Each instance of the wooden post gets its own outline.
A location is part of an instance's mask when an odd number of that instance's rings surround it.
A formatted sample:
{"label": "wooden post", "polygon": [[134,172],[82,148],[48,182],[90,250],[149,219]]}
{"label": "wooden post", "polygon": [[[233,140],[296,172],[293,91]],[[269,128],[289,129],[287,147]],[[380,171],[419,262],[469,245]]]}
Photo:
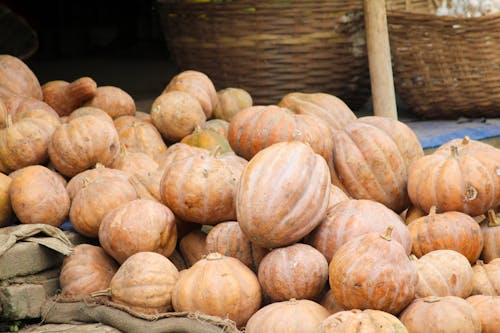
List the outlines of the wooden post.
{"label": "wooden post", "polygon": [[367,45],[371,83],[371,90],[373,103],[374,115],[397,119],[397,111],[393,78],[390,48],[385,4],[385,0],[364,0],[364,6],[365,24]]}

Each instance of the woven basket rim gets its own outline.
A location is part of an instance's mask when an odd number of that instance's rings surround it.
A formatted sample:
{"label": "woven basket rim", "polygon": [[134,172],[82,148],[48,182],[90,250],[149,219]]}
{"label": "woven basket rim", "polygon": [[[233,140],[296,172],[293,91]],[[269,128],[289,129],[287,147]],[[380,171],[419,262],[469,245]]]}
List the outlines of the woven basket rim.
{"label": "woven basket rim", "polygon": [[444,16],[439,16],[435,14],[431,13],[425,13],[420,11],[396,10],[387,10],[387,16],[398,16],[400,17],[404,16],[408,19],[412,19],[419,20],[426,19],[430,21],[442,21],[449,22],[466,21],[475,22],[490,21],[500,19],[500,12],[492,14],[482,16],[474,17],[466,17]]}

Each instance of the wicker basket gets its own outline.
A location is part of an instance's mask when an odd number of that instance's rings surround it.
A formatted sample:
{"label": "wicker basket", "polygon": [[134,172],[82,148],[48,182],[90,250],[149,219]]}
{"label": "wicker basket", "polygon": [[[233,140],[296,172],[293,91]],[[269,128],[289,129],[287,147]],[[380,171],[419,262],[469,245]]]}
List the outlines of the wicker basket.
{"label": "wicker basket", "polygon": [[411,111],[426,118],[456,118],[460,116],[475,117],[500,117],[500,14],[473,18],[444,17],[435,15],[436,7],[432,0],[387,0],[389,31],[395,83],[398,95]]}
{"label": "wicker basket", "polygon": [[362,11],[362,0],[298,1],[241,0],[222,3],[189,3],[182,1],[159,0],[158,4],[169,48],[177,63],[180,70],[193,69],[206,73],[214,82],[218,90],[227,87],[240,87],[250,92],[256,104],[277,104],[285,94],[294,91],[331,93],[343,99],[354,109],[364,104],[369,96],[369,76]]}

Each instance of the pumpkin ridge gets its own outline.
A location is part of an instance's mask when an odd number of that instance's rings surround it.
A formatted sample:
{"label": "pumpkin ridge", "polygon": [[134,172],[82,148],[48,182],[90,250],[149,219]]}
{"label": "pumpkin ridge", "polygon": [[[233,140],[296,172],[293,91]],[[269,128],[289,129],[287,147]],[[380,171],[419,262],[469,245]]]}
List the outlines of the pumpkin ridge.
{"label": "pumpkin ridge", "polygon": [[[433,168],[435,168],[435,164],[439,163],[439,158],[435,156],[429,155],[428,156],[424,156],[420,161],[424,160],[422,159],[427,159],[431,161],[432,162],[428,163],[427,168],[421,171],[417,180],[416,183],[414,194],[414,202],[417,203],[421,202],[420,197],[420,193],[423,193],[420,189],[423,184],[425,179],[429,177],[429,170]],[[414,169],[416,164],[418,169],[419,167],[420,169],[419,161],[418,159],[416,162],[412,164]],[[424,209],[422,210],[426,211],[425,207],[421,207],[424,205],[419,205],[419,208]],[[434,194],[432,199],[436,200],[436,198]],[[438,201],[433,201],[436,202]]]}
{"label": "pumpkin ridge", "polygon": [[[498,191],[496,187],[496,183],[495,180],[482,161],[475,156],[469,154],[468,158],[475,160],[484,172],[481,172],[481,179],[487,178],[490,180],[487,182],[483,182],[483,186],[486,184],[491,184],[492,188],[492,194],[496,193]],[[485,202],[486,197],[485,199],[483,196],[482,200],[478,200],[483,203],[483,207],[487,208],[489,207],[493,207],[494,203],[494,195],[493,195],[489,198],[488,202]],[[479,167],[475,170],[478,171]]]}
{"label": "pumpkin ridge", "polygon": [[[271,119],[266,124],[264,121],[264,127],[271,128],[275,130],[281,126],[283,128],[280,131],[275,131],[280,134],[277,140],[272,135],[268,135],[264,137],[265,141],[263,143],[263,147],[267,147],[273,144],[287,139],[288,138],[283,138],[283,129],[284,128],[283,124],[290,126],[290,118],[287,113],[283,112],[276,112],[276,109],[272,109],[272,112],[265,112],[268,110],[264,110],[262,114],[269,113],[272,115]],[[263,121],[264,116],[260,115],[259,120],[255,125],[254,123],[252,128],[258,130],[262,127],[258,126],[259,122]],[[252,150],[252,156],[258,152]],[[292,124],[296,127],[295,123]],[[285,130],[285,136],[287,133]]]}

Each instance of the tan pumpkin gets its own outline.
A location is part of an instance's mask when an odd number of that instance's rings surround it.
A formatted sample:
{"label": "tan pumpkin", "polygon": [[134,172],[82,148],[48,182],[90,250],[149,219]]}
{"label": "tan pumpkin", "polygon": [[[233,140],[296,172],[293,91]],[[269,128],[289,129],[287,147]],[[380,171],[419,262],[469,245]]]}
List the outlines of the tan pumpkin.
{"label": "tan pumpkin", "polygon": [[103,177],[95,179],[91,182],[85,182],[84,186],[75,194],[72,201],[69,216],[72,225],[77,232],[87,237],[98,238],[99,227],[105,215],[116,207],[133,200],[138,199],[137,193],[133,185],[127,180],[117,177]]}
{"label": "tan pumpkin", "polygon": [[13,94],[34,98],[40,100],[43,98],[42,91],[38,79],[28,66],[20,59],[10,55],[2,54],[0,57],[0,88],[3,88]]}
{"label": "tan pumpkin", "polygon": [[317,333],[322,322],[329,316],[329,312],[323,307],[317,303],[310,300],[299,300],[293,299],[288,301],[276,302],[265,306],[255,313],[248,322],[245,328],[246,333],[280,332],[295,333]]}
{"label": "tan pumpkin", "polygon": [[74,247],[72,254],[66,257],[62,264],[59,280],[63,296],[78,296],[83,297],[88,296],[92,293],[109,287],[111,280],[118,269],[118,265],[101,247],[88,244],[81,244]]}
{"label": "tan pumpkin", "polygon": [[413,161],[423,156],[423,150],[415,134],[406,124],[393,119],[374,116],[360,118],[347,124],[343,131],[336,131],[333,135],[333,160],[337,174],[349,195],[356,199],[370,199],[381,203],[398,213],[404,211],[410,203],[407,191],[408,167]]}
{"label": "tan pumpkin", "polygon": [[126,147],[122,145],[120,151],[120,153],[111,165],[112,168],[120,170],[132,175],[140,176],[145,175],[149,173],[155,172],[159,167],[158,163],[151,156],[141,152],[133,152],[129,151]]}
{"label": "tan pumpkin", "polygon": [[167,257],[174,251],[177,241],[177,233],[174,215],[169,208],[159,203],[149,200],[138,199],[123,204],[110,211],[105,215],[100,224],[98,236],[101,245],[107,253],[120,263],[123,263],[127,258],[136,253],[141,252],[157,252]]}
{"label": "tan pumpkin", "polygon": [[137,119],[140,121],[142,121],[148,123],[152,125],[153,124],[151,115],[148,113],[136,110],[135,117]]}
{"label": "tan pumpkin", "polygon": [[438,212],[459,211],[474,216],[486,213],[490,208],[494,208],[500,205],[500,179],[498,172],[500,165],[500,150],[482,142],[471,140],[467,137],[463,139],[455,139],[443,145],[432,154],[423,157],[409,167],[408,190],[412,203],[428,213],[432,206],[436,206]]}
{"label": "tan pumpkin", "polygon": [[135,117],[129,116],[123,116],[114,120],[114,124],[117,130],[119,137],[120,143],[125,146],[128,151],[133,152],[139,152],[147,154],[156,159],[160,155],[165,153],[167,149],[167,146],[164,142],[158,130],[152,124],[139,120]]}
{"label": "tan pumpkin", "polygon": [[271,248],[293,244],[305,236],[315,228],[325,216],[329,198],[330,184],[330,176],[326,162],[307,145],[298,141],[275,144],[259,152],[247,165],[244,170],[239,183],[236,198],[237,219],[245,235],[255,244],[267,248]]}
{"label": "tan pumpkin", "polygon": [[320,304],[326,308],[329,312],[331,314],[337,313],[338,312],[346,310],[341,306],[338,303],[335,299],[333,292],[329,288],[328,290],[322,297],[320,301]]}
{"label": "tan pumpkin", "polygon": [[184,143],[178,142],[168,147],[167,151],[163,154],[159,160],[157,160],[160,165],[163,169],[171,163],[178,160],[182,160],[190,156],[197,155],[208,155],[209,151],[205,149],[188,145]]}
{"label": "tan pumpkin", "polygon": [[[33,98],[23,96],[15,95],[8,95],[8,96],[1,98],[8,114],[14,116],[18,113],[34,110],[44,110],[56,117],[58,117],[57,112],[50,106],[46,103],[40,100]],[[6,124],[6,117],[2,117],[0,120],[0,126],[4,127]]]}
{"label": "tan pumpkin", "polygon": [[192,133],[184,137],[180,142],[193,146],[206,149],[210,151],[214,149],[219,146],[220,148],[220,153],[232,152],[231,146],[225,137],[216,132],[209,129],[202,129],[201,127],[197,127]]}
{"label": "tan pumpkin", "polygon": [[494,259],[500,257],[500,218],[492,208],[488,212],[488,218],[484,220],[481,224],[481,228],[483,235],[484,242],[484,246],[481,255],[482,260],[486,263],[488,263]]}
{"label": "tan pumpkin", "polygon": [[329,263],[337,250],[344,244],[350,240],[365,234],[372,233],[384,233],[390,225],[393,227],[392,238],[401,244],[408,255],[411,253],[412,245],[411,235],[401,218],[391,210],[385,206],[377,202],[369,200],[360,200],[351,199],[340,202],[328,211],[326,216],[315,230],[310,233],[306,238],[306,242],[314,247],[324,255]]}
{"label": "tan pumpkin", "polygon": [[478,314],[481,322],[482,333],[497,333],[500,326],[500,296],[494,296],[476,295],[470,297],[466,299],[474,308]]}
{"label": "tan pumpkin", "polygon": [[162,94],[168,93],[174,91],[179,91],[187,93],[197,100],[205,113],[207,119],[210,118],[218,102],[217,93],[213,84],[209,77],[203,73],[198,71],[188,70],[180,73],[173,77],[167,86],[162,92]]}
{"label": "tan pumpkin", "polygon": [[63,223],[68,215],[70,207],[70,198],[64,186],[51,170],[41,165],[35,165],[23,168],[21,172],[14,176],[10,185],[9,193],[13,210],[19,220],[25,224],[32,224],[36,223],[47,224],[58,227]]}
{"label": "tan pumpkin", "polygon": [[174,310],[180,312],[186,311],[193,312],[200,312],[233,320],[237,326],[244,326],[247,321],[260,307],[262,298],[260,286],[255,273],[237,259],[225,256],[215,252],[208,255],[194,264],[191,268],[184,270],[174,288],[172,296],[172,302]]}
{"label": "tan pumpkin", "polygon": [[473,271],[471,266],[466,257],[456,251],[450,250],[437,250],[430,252],[418,259],[416,257],[412,260],[416,267],[419,276],[415,296],[420,298],[430,296],[456,296],[464,298],[468,297],[471,293],[473,288]]}
{"label": "tan pumpkin", "polygon": [[368,309],[363,311],[356,309],[354,310],[338,312],[330,316],[323,321],[319,329],[319,333],[370,333],[374,332],[381,333],[408,333],[407,329],[399,319],[393,315],[389,313],[377,310],[372,310]]}
{"label": "tan pumpkin", "polygon": [[42,86],[43,96],[43,100],[49,105],[61,116],[65,116],[70,114],[74,110],[81,106],[85,102],[94,97],[96,93],[97,85],[95,81],[88,77],[82,77],[70,83],[69,82],[60,80],[47,82]]}
{"label": "tan pumpkin", "polygon": [[103,110],[99,108],[95,107],[88,106],[84,106],[74,110],[71,114],[67,116],[67,122],[69,122],[77,118],[85,116],[94,116],[100,118],[100,119],[109,123],[113,123],[113,119]]}
{"label": "tan pumpkin", "polygon": [[108,168],[98,162],[95,167],[96,168],[86,170],[72,177],[66,186],[66,191],[67,189],[69,195],[72,200],[80,189],[97,179],[109,177],[114,178],[116,177],[128,182],[130,178],[130,174],[120,170]]}
{"label": "tan pumpkin", "polygon": [[209,253],[207,249],[206,242],[207,234],[199,230],[193,230],[185,235],[179,242],[179,250],[187,265],[189,267],[193,266],[196,262],[204,258]]}
{"label": "tan pumpkin", "polygon": [[48,152],[51,160],[58,172],[66,176],[71,177],[93,166],[98,162],[108,166],[112,163],[119,153],[119,137],[111,119],[103,115],[89,115],[80,116],[70,120],[67,124],[62,125],[56,129],[48,146]]}
{"label": "tan pumpkin", "polygon": [[454,250],[462,254],[468,259],[471,264],[475,262],[480,256],[483,246],[483,237],[480,226],[473,218],[463,213],[455,212],[436,213],[434,208],[431,208],[430,214],[424,217],[419,218],[410,223],[408,227],[412,237],[413,243],[413,253],[418,257],[435,250],[445,249]]}
{"label": "tan pumpkin", "polygon": [[13,180],[8,176],[0,172],[0,227],[7,225],[11,221],[12,217],[12,210],[9,192],[10,185]]}
{"label": "tan pumpkin", "polygon": [[256,271],[262,259],[269,251],[253,244],[252,244],[242,231],[237,222],[233,221],[219,223],[208,232],[206,239],[206,248],[208,252],[217,252],[227,256],[236,258],[253,270]]}
{"label": "tan pumpkin", "polygon": [[135,115],[136,109],[135,102],[129,94],[120,88],[112,86],[101,86],[96,88],[95,94],[92,99],[88,100],[83,106],[87,106],[99,108],[106,112],[113,119],[126,115]]}
{"label": "tan pumpkin", "polygon": [[493,260],[486,264],[480,260],[472,267],[474,273],[473,278],[473,286],[472,295],[481,295],[496,296],[500,296],[500,258],[498,258]]}
{"label": "tan pumpkin", "polygon": [[229,87],[221,90],[217,92],[218,103],[214,111],[214,118],[221,119],[230,122],[235,115],[240,111],[249,107],[253,106],[253,101],[251,96],[245,89]]}
{"label": "tan pumpkin", "polygon": [[139,252],[129,257],[120,267],[110,282],[110,288],[108,292],[113,302],[124,305],[133,310],[146,314],[154,314],[166,312],[171,309],[172,297],[172,291],[179,278],[179,272],[173,263],[163,255],[153,252]]}
{"label": "tan pumpkin", "polygon": [[337,186],[336,186],[332,184],[330,188],[330,194],[328,206],[328,211],[330,211],[334,206],[343,201],[349,200],[349,198],[345,192]]}
{"label": "tan pumpkin", "polygon": [[227,139],[228,135],[229,127],[229,122],[221,119],[210,119],[212,120],[208,120],[205,124],[205,129],[209,129],[215,132],[216,132]]}
{"label": "tan pumpkin", "polygon": [[409,208],[408,208],[404,217],[405,222],[407,225],[411,223],[414,220],[418,218],[423,217],[427,215],[427,213],[421,209],[415,206],[411,205],[410,206]]}
{"label": "tan pumpkin", "polygon": [[329,279],[330,287],[338,304],[346,309],[369,309],[385,311],[396,315],[407,306],[414,298],[418,277],[417,271],[414,265],[410,262],[404,249],[398,242],[391,239],[392,226],[385,234],[371,233],[355,238],[341,246],[332,259],[329,266]]}
{"label": "tan pumpkin", "polygon": [[318,297],[326,285],[328,278],[328,263],[322,254],[312,247],[306,244],[296,243],[296,244],[285,247],[275,249],[268,253],[262,260],[258,269],[258,278],[264,292],[273,301],[281,301],[288,300],[292,298],[301,299],[314,299]]}
{"label": "tan pumpkin", "polygon": [[430,296],[425,298],[417,298],[401,313],[400,318],[401,322],[405,325],[409,332],[417,333],[441,332],[446,333],[481,333],[481,322],[478,314],[472,305],[464,299],[454,296],[436,297],[438,296]]}
{"label": "tan pumpkin", "polygon": [[333,95],[322,93],[306,93],[294,92],[288,94],[283,97],[279,104],[280,107],[287,108],[297,114],[306,114],[314,116],[327,124],[332,131],[341,130],[349,123],[357,119],[356,115],[352,111],[341,99]]}

